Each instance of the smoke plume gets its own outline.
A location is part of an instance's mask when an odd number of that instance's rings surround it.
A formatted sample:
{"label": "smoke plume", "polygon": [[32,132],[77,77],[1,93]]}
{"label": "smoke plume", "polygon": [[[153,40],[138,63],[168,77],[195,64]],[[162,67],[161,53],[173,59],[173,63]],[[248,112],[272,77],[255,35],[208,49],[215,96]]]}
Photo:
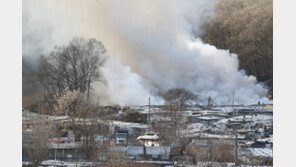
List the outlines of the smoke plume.
{"label": "smoke plume", "polygon": [[158,95],[171,88],[179,87],[184,88],[198,94],[201,101],[205,101],[210,95],[217,104],[230,104],[234,91],[236,104],[246,104],[255,103],[259,100],[265,100],[266,90],[262,85],[258,84],[254,76],[246,76],[244,70],[238,70],[239,63],[236,55],[204,43],[197,36],[201,34],[200,27],[202,25],[204,16],[211,15],[214,11],[213,0],[189,0],[185,1],[173,0],[128,0],[124,1],[118,0],[65,0],[61,1],[55,0],[48,1],[44,0],[25,0],[23,4],[23,53],[33,55],[44,54],[50,51],[54,45],[66,45],[73,36],[94,37],[106,46],[109,57],[101,72],[106,80],[106,85],[99,83],[92,85],[105,104],[136,105],[147,104],[149,96],[154,104],[159,104],[163,101]]}

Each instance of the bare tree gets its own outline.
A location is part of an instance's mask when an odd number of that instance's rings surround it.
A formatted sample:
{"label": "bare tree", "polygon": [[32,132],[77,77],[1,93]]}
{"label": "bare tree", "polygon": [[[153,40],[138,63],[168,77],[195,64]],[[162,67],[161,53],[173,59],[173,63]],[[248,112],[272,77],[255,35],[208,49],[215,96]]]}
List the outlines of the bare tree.
{"label": "bare tree", "polygon": [[80,154],[84,159],[92,161],[97,161],[99,154],[104,154],[107,149],[107,142],[106,138],[110,136],[109,131],[109,126],[101,123],[99,123],[97,119],[93,119],[93,114],[96,107],[90,104],[85,98],[81,92],[76,91],[74,92],[69,92],[63,96],[58,99],[58,109],[59,113],[65,115],[69,115],[71,119],[70,125],[75,134],[79,134],[80,139],[82,146],[78,150]]}
{"label": "bare tree", "polygon": [[46,118],[39,116],[35,116],[31,118],[30,123],[32,126],[31,130],[23,129],[22,143],[23,145],[23,153],[28,159],[32,164],[32,166],[36,167],[40,165],[42,161],[47,159],[49,154],[49,148],[48,143],[50,138],[54,136],[54,131],[52,126],[46,119]]}
{"label": "bare tree", "polygon": [[[109,128],[105,126],[94,121],[87,122],[85,119],[81,121],[79,125],[75,124],[75,131],[81,134],[82,138],[81,139],[82,145],[79,149],[79,150],[86,160],[94,161],[98,161],[98,156],[100,153],[103,154],[107,151],[107,142],[106,138],[108,133]],[[102,136],[102,141],[100,141],[101,139],[97,136]]]}
{"label": "bare tree", "polygon": [[77,91],[70,92],[70,91],[58,98],[57,99],[57,105],[55,106],[55,110],[57,113],[58,114],[63,115],[67,115],[71,117],[71,118],[75,118],[83,115],[85,118],[85,114],[89,114],[87,112],[83,112],[81,111],[85,109],[85,106],[89,103],[86,103],[85,98],[81,92]]}
{"label": "bare tree", "polygon": [[[232,141],[222,139],[216,140],[210,139],[206,139],[208,140],[198,140],[194,142],[189,146],[187,150],[188,154],[192,156],[195,162],[202,162],[200,161],[209,162],[234,162],[234,146]],[[206,141],[206,146],[204,146],[204,145]]]}
{"label": "bare tree", "polygon": [[172,88],[174,89],[169,89],[163,96],[167,104],[171,105],[176,106],[184,107],[186,105],[191,104],[191,103],[196,101],[198,96],[187,90],[183,88]]}
{"label": "bare tree", "polygon": [[57,98],[65,94],[69,91],[78,91],[84,93],[89,98],[91,83],[95,81],[102,80],[102,78],[99,72],[99,67],[103,65],[104,61],[104,55],[106,52],[106,50],[102,43],[93,38],[86,40],[84,38],[80,38],[76,37],[71,40],[68,46],[57,46],[50,54],[45,56],[41,56],[38,68],[37,79],[42,85],[44,89],[44,94],[45,98],[51,105],[51,109],[55,108],[54,107],[56,98]]}
{"label": "bare tree", "polygon": [[[164,110],[163,115],[171,120],[170,122],[166,122],[168,129],[164,127],[155,127],[155,129],[161,128],[165,128],[160,132],[163,133],[170,133],[169,134],[165,134],[172,137],[171,139],[165,139],[168,140],[173,143],[174,143],[181,140],[180,137],[180,130],[185,126],[185,122],[181,113],[181,111],[185,110],[187,105],[191,105],[197,101],[198,96],[185,89],[181,88],[172,88],[174,89],[170,89],[162,96],[165,100],[165,104],[163,108]],[[161,126],[163,125],[159,125],[157,126]]]}

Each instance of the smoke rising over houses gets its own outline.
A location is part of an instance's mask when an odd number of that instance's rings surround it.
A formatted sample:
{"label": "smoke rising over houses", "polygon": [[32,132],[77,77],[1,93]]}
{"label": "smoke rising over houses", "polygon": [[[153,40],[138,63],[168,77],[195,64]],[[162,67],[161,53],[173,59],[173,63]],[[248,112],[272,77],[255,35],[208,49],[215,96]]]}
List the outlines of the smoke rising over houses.
{"label": "smoke rising over houses", "polygon": [[179,87],[184,88],[197,94],[200,100],[205,101],[210,95],[217,104],[230,104],[235,91],[235,103],[243,104],[257,103],[261,98],[264,102],[267,91],[262,85],[258,84],[254,76],[246,76],[244,71],[238,70],[239,63],[236,55],[204,43],[197,36],[202,33],[200,29],[204,16],[212,14],[215,10],[212,5],[214,1],[192,0],[185,1],[171,0],[145,0],[141,1],[133,0],[122,1],[118,0],[111,0],[107,1],[95,0],[86,1],[80,0],[65,0],[61,1],[53,0],[49,1],[43,0],[25,0],[23,4],[23,55],[35,55],[46,54],[56,45],[66,45],[74,36],[93,37],[102,42],[107,50],[108,58],[101,72],[107,84],[97,83],[92,85],[96,92],[95,96],[99,97],[104,104],[137,105],[147,104],[148,97],[152,97],[152,104],[162,104],[162,99],[158,96],[171,88]]}

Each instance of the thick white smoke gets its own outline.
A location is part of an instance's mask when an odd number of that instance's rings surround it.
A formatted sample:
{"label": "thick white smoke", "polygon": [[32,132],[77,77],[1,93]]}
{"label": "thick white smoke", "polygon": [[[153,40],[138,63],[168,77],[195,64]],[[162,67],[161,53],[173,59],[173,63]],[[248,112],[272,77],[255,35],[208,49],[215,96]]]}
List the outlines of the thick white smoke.
{"label": "thick white smoke", "polygon": [[[149,96],[153,96],[154,103],[161,103],[161,99],[156,96],[157,92],[163,92],[170,88],[181,87],[197,93],[202,101],[211,96],[217,104],[230,104],[233,92],[235,92],[235,102],[244,104],[255,103],[265,95],[266,91],[261,85],[257,84],[255,78],[246,76],[244,72],[238,70],[238,60],[236,55],[224,50],[220,50],[203,42],[194,36],[201,33],[199,30],[202,23],[203,16],[213,12],[213,0],[189,0],[185,1],[173,0],[96,0],[70,0],[57,1],[36,0],[25,0],[23,8],[23,13],[25,18],[23,22],[23,33],[24,53],[32,48],[45,50],[54,44],[64,44],[74,36],[94,37],[102,42],[106,47],[110,57],[102,71],[108,86],[102,91],[98,90],[111,103],[117,103],[123,105],[146,104]],[[48,28],[49,34],[45,32],[44,28]],[[39,10],[31,10],[32,6]]]}
{"label": "thick white smoke", "polygon": [[131,71],[131,68],[128,66],[123,66],[118,58],[109,58],[101,69],[101,73],[106,81],[106,84],[98,82],[94,84],[95,92],[94,98],[99,97],[99,102],[103,104],[118,104],[122,106],[125,105],[134,105],[132,106],[139,105],[148,104],[148,98],[151,97],[151,104],[161,104],[163,100],[155,94],[151,94],[151,90],[147,89],[142,86],[146,84],[144,84],[142,78],[137,74]]}

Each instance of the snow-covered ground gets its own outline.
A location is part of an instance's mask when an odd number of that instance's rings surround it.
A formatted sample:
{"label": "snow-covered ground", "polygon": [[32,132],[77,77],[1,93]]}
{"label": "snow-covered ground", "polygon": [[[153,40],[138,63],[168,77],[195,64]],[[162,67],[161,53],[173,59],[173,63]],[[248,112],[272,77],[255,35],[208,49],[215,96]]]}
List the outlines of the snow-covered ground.
{"label": "snow-covered ground", "polygon": [[229,121],[251,121],[255,123],[272,123],[273,121],[273,116],[269,115],[268,115],[256,114],[258,115],[253,115],[239,116],[235,116],[230,118],[222,119],[214,124],[218,125],[222,123],[226,124]]}
{"label": "snow-covered ground", "polygon": [[204,131],[205,130],[209,129],[209,127],[203,124],[199,123],[192,123],[194,124],[189,124],[186,129],[181,131],[181,133],[186,135],[191,134],[192,134]]}
{"label": "snow-covered ground", "polygon": [[70,166],[77,167],[75,166],[83,167],[87,167],[92,166],[96,164],[100,164],[101,163],[85,162],[68,162],[64,161],[52,160],[48,160],[44,161],[40,164],[45,165],[46,165],[50,167],[51,165],[52,167],[59,166],[68,166],[66,167]]}
{"label": "snow-covered ground", "polygon": [[[190,134],[186,136],[189,137],[194,137],[208,139],[206,138],[219,139],[235,139],[235,136],[233,135],[221,135],[217,134],[203,133],[193,133],[195,134]],[[238,136],[238,139],[242,139],[245,137],[243,136]]]}
{"label": "snow-covered ground", "polygon": [[267,157],[273,157],[273,152],[272,148],[244,148],[246,149],[241,149],[240,152],[241,155],[252,156]]}

